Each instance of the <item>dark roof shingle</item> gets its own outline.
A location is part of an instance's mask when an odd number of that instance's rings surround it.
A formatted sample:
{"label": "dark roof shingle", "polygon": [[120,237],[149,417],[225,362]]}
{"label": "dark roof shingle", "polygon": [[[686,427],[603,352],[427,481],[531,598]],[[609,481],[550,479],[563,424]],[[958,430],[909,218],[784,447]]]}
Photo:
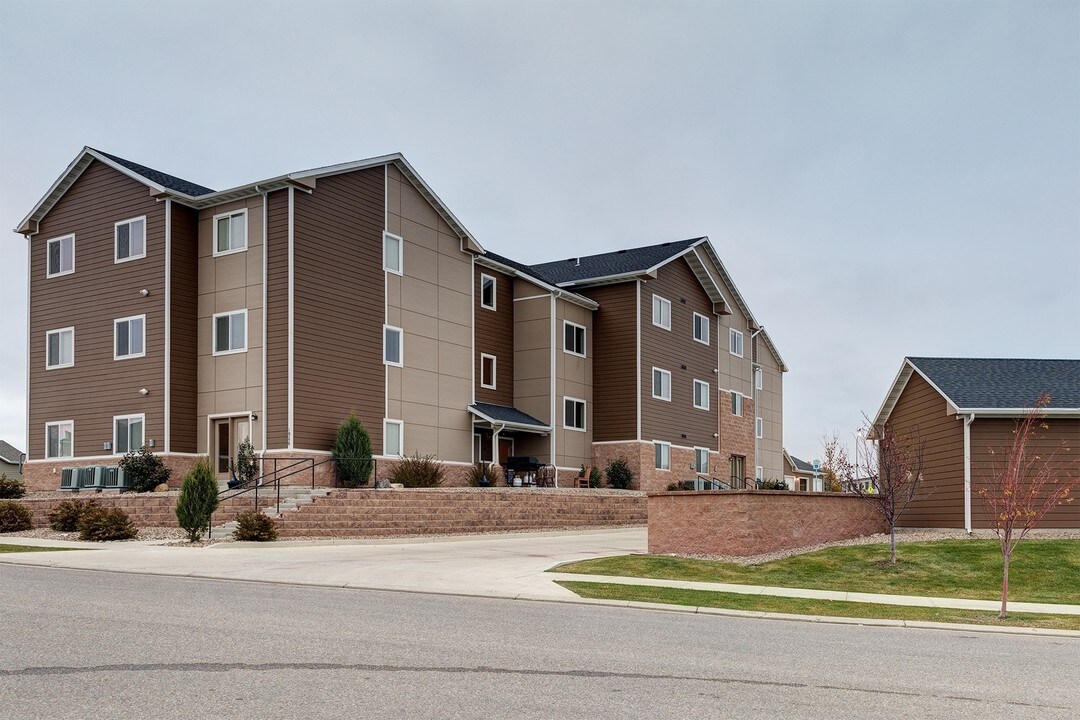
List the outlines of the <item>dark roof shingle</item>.
{"label": "dark roof shingle", "polygon": [[487,403],[476,402],[470,406],[470,410],[478,411],[487,417],[496,421],[547,429],[547,425],[541,421],[513,407]]}
{"label": "dark roof shingle", "polygon": [[1052,397],[1048,409],[1080,409],[1080,359],[998,359],[909,357],[908,360],[961,409],[1019,409],[1032,407],[1041,393],[1045,392]]}
{"label": "dark roof shingle", "polygon": [[99,150],[93,150],[128,169],[165,188],[193,197],[214,193],[212,189],[182,179],[177,177],[119,157]]}
{"label": "dark roof shingle", "polygon": [[704,237],[685,240],[600,254],[545,263],[532,266],[533,270],[551,279],[553,284],[583,281],[615,275],[643,272],[680,254]]}
{"label": "dark roof shingle", "polygon": [[15,447],[4,441],[0,440],[0,459],[1,459],[10,464],[18,464],[20,463],[22,452],[15,448]]}

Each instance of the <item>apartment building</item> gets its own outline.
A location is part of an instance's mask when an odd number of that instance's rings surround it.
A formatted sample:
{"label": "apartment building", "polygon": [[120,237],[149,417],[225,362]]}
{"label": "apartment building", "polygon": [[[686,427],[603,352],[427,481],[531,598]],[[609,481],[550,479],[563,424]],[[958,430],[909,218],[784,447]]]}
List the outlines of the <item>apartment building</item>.
{"label": "apartment building", "polygon": [[[530,267],[485,250],[400,154],[287,174],[219,192],[91,148],[84,148],[16,230],[29,241],[27,479],[33,489],[56,488],[61,466],[114,462],[130,449],[149,445],[181,474],[197,455],[209,454],[223,478],[245,438],[267,457],[325,457],[341,419],[354,409],[368,427],[377,456],[388,460],[415,453],[435,455],[449,467],[450,482],[461,482],[472,462],[531,454],[558,467],[563,478],[625,454],[647,490],[700,474],[780,476],[783,360],[747,307],[706,238]],[[616,273],[599,271],[613,263],[609,255],[623,256]]]}

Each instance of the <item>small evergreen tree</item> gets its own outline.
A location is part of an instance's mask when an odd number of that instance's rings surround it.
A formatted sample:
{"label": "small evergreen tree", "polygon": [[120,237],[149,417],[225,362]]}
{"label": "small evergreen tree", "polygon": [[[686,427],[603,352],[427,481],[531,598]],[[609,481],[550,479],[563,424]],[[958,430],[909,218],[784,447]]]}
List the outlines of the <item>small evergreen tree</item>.
{"label": "small evergreen tree", "polygon": [[622,489],[628,489],[633,481],[634,475],[626,460],[621,457],[611,461],[607,467],[606,473],[609,485],[613,488]]}
{"label": "small evergreen tree", "polygon": [[152,492],[159,484],[166,483],[171,474],[171,470],[144,445],[139,451],[131,450],[119,461],[119,467],[124,471],[125,476],[134,492]]}
{"label": "small evergreen tree", "polygon": [[212,514],[218,508],[218,484],[212,467],[207,457],[200,457],[191,470],[183,479],[177,503],[176,512],[179,525],[187,532],[189,541],[194,542],[198,541],[210,522]]}
{"label": "small evergreen tree", "polygon": [[245,438],[238,447],[237,452],[237,457],[234,468],[237,478],[243,485],[247,486],[260,475],[259,461],[249,437]]}
{"label": "small evergreen tree", "polygon": [[352,411],[339,427],[332,452],[339,478],[346,487],[354,488],[368,483],[372,473],[373,465],[370,435],[356,413]]}

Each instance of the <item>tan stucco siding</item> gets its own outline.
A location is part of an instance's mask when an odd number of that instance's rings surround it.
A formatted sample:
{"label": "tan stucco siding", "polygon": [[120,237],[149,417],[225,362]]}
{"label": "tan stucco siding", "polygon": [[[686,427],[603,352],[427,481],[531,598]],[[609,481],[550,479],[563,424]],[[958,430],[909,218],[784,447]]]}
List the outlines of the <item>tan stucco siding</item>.
{"label": "tan stucco siding", "polygon": [[[555,363],[556,385],[556,456],[554,463],[560,467],[573,468],[591,464],[594,397],[593,386],[593,365],[592,354],[594,350],[592,311],[559,298],[556,302]],[[585,358],[565,351],[564,321],[585,327],[586,347]],[[565,428],[565,397],[584,401],[586,405],[585,431]]]}

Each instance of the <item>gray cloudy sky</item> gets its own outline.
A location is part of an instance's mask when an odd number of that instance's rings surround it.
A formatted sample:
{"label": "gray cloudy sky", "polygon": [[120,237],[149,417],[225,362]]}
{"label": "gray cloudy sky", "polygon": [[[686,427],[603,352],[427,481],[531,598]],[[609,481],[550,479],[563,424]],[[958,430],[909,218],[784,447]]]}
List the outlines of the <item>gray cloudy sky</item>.
{"label": "gray cloudy sky", "polygon": [[[785,443],[792,454],[816,456],[823,432],[848,433],[879,406],[905,355],[1080,358],[1080,2],[1053,2],[35,2],[0,0],[0,219],[12,229],[86,144],[218,189],[294,170],[402,151],[485,247],[530,263],[708,234],[791,368],[785,379]],[[25,441],[25,240],[13,233],[0,245],[5,273],[0,298],[0,436],[22,448]]]}

